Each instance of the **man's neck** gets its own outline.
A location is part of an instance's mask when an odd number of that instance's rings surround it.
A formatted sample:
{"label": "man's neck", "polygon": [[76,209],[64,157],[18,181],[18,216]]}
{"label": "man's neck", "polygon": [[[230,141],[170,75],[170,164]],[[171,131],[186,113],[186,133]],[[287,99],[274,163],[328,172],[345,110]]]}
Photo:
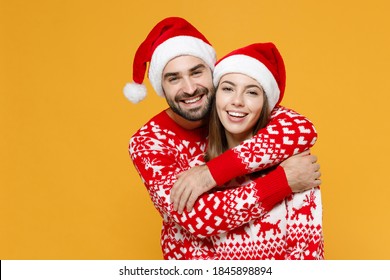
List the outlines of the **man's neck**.
{"label": "man's neck", "polygon": [[192,121],[188,120],[173,112],[171,108],[168,108],[166,111],[169,117],[174,120],[177,124],[187,130],[192,130],[200,127],[206,124],[207,122],[206,120]]}

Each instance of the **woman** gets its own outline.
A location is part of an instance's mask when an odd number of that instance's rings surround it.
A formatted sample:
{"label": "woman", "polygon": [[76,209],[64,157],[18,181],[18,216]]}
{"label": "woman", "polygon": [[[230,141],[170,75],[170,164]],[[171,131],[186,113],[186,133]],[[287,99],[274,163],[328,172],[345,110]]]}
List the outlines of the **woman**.
{"label": "woman", "polygon": [[[284,63],[276,47],[271,43],[250,45],[232,52],[220,60],[216,65],[214,72],[214,84],[217,88],[215,102],[211,114],[209,140],[205,160],[209,160],[219,155],[228,149],[236,146],[255,135],[258,130],[266,126],[273,108],[280,102],[284,92],[285,78]],[[212,237],[215,248],[221,257],[235,254],[237,258],[258,259],[323,259],[322,214],[321,194],[319,188],[292,195],[276,206],[264,216],[232,231]],[[250,183],[252,177],[265,175],[266,171],[237,179],[225,187],[234,187],[245,182]]]}
{"label": "woman", "polygon": [[[258,130],[266,126],[271,114],[278,114],[278,108],[273,110],[275,106],[279,104],[284,94],[285,82],[285,70],[283,60],[277,48],[271,43],[258,43],[241,48],[230,53],[218,61],[214,70],[214,84],[217,89],[210,118],[208,147],[206,153],[206,160],[211,160],[226,151],[253,137]],[[293,194],[277,205],[270,211],[261,217],[228,232],[210,236],[219,259],[323,259],[322,212],[321,194],[318,187],[308,191]],[[215,193],[224,190],[252,184],[254,179],[269,172],[269,168],[260,172],[243,177],[239,177],[222,187],[214,188]],[[254,154],[263,152],[255,147],[252,151],[241,151],[244,162]],[[285,131],[284,140],[288,142],[288,131]]]}

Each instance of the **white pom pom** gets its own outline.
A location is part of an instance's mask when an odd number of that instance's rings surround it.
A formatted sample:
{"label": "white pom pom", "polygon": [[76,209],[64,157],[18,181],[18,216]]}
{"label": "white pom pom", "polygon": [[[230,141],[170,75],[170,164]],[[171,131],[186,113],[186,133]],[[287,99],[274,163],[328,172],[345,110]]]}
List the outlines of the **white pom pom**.
{"label": "white pom pom", "polygon": [[146,96],[146,89],[145,85],[132,82],[133,83],[127,83],[123,89],[123,92],[127,99],[136,104],[137,103],[143,100]]}

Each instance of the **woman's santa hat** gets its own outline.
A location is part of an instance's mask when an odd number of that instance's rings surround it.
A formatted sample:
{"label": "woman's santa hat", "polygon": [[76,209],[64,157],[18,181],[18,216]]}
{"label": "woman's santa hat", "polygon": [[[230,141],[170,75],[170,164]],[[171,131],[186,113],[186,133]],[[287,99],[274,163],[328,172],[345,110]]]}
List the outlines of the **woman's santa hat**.
{"label": "woman's santa hat", "polygon": [[159,96],[164,96],[162,85],[162,72],[168,62],[174,58],[183,55],[190,55],[202,59],[213,71],[216,60],[216,54],[214,49],[208,41],[197,29],[184,19],[177,17],[169,17],[159,22],[151,31],[143,42],[139,47],[134,57],[133,68],[133,82],[126,84],[123,90],[126,97],[134,103],[137,103],[146,97],[146,88],[143,83],[148,61],[149,65],[148,77],[154,89]]}
{"label": "woman's santa hat", "polygon": [[213,80],[215,88],[217,87],[222,76],[229,73],[239,73],[244,74],[254,79],[262,86],[264,91],[268,98],[269,105],[271,110],[280,103],[283,97],[286,83],[286,75],[284,62],[276,46],[272,43],[256,43],[233,51],[219,60],[215,66]]}

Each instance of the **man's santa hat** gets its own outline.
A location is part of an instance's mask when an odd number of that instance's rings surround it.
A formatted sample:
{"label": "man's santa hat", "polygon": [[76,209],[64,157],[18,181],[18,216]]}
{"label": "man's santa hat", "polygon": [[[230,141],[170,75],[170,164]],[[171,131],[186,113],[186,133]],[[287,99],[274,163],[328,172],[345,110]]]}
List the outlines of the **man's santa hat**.
{"label": "man's santa hat", "polygon": [[284,62],[276,46],[272,43],[257,43],[233,51],[220,59],[215,66],[213,81],[215,87],[217,87],[222,76],[229,73],[239,73],[244,74],[256,80],[262,87],[268,99],[270,110],[280,103],[283,97],[286,83],[286,75]]}
{"label": "man's santa hat", "polygon": [[162,85],[162,72],[168,62],[174,58],[183,55],[190,55],[202,59],[213,71],[216,60],[216,54],[214,49],[208,41],[197,29],[184,19],[177,17],[169,17],[159,22],[151,31],[139,47],[134,57],[133,68],[133,82],[126,84],[123,90],[126,97],[133,103],[137,103],[146,97],[146,88],[143,83],[148,61],[149,65],[148,77],[152,86],[159,96],[164,96]]}

